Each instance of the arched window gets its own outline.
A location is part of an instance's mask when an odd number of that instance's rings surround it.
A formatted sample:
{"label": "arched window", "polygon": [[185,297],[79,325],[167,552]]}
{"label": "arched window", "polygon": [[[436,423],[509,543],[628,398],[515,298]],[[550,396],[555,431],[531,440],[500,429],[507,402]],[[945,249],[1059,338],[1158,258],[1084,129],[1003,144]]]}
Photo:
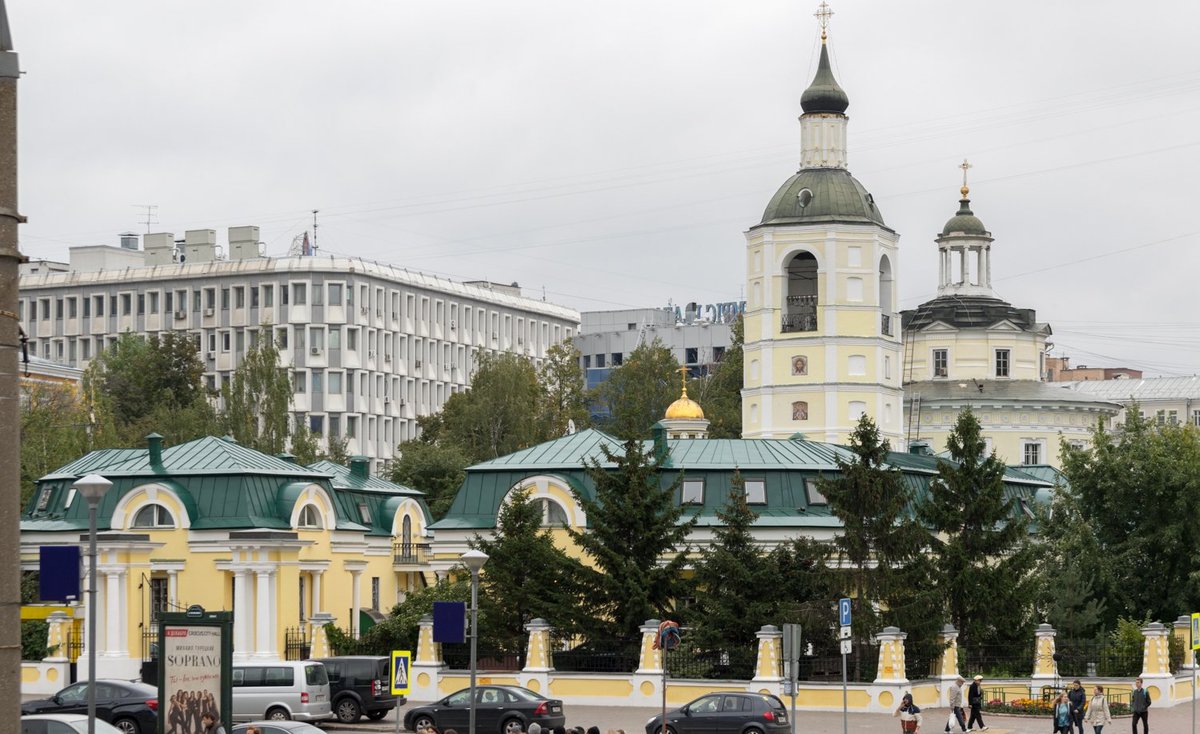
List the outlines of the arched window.
{"label": "arched window", "polygon": [[885,254],[879,262],[878,305],[881,311],[881,333],[886,336],[892,336],[894,332],[894,326],[892,322],[893,294],[893,274],[889,258]]}
{"label": "arched window", "polygon": [[136,514],[130,527],[139,528],[151,528],[174,527],[175,523],[172,515],[164,506],[157,504],[149,504],[142,507]]}
{"label": "arched window", "polygon": [[323,525],[321,515],[316,506],[309,504],[302,508],[297,521],[297,527],[305,529],[322,529]]}
{"label": "arched window", "polygon": [[817,260],[811,253],[801,252],[792,257],[786,265],[785,272],[787,283],[781,328],[781,332],[808,332],[817,330],[818,283],[817,278]]}
{"label": "arched window", "polygon": [[403,519],[402,524],[402,531],[401,533],[402,543],[406,548],[412,545],[412,526],[411,517],[406,515]]}
{"label": "arched window", "polygon": [[542,512],[542,527],[564,527],[568,525],[568,518],[563,508],[556,502],[547,498],[543,498],[537,501],[540,503]]}

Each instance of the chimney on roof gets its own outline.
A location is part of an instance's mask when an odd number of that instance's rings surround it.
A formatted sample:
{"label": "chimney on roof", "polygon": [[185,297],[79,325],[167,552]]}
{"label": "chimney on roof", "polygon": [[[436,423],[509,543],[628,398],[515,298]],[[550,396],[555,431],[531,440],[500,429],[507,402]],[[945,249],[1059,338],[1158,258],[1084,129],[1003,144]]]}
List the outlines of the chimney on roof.
{"label": "chimney on roof", "polygon": [[667,441],[667,428],[660,422],[656,422],[651,428],[654,458],[658,464],[665,465],[669,458],[669,447]]}
{"label": "chimney on roof", "polygon": [[139,249],[138,240],[138,234],[131,232],[124,232],[119,234],[120,246],[121,248],[135,251]]}
{"label": "chimney on roof", "polygon": [[288,452],[284,452],[274,455],[279,459],[285,462],[293,464],[297,464],[296,457]]}
{"label": "chimney on roof", "polygon": [[163,468],[162,459],[162,435],[152,432],[145,437],[147,441],[150,466],[153,469],[160,470]]}
{"label": "chimney on roof", "polygon": [[909,453],[914,455],[927,456],[933,456],[933,451],[929,442],[921,440],[911,441],[909,445]]}
{"label": "chimney on roof", "polygon": [[350,464],[351,476],[357,477],[363,479],[369,478],[370,474],[369,468],[370,464],[369,458],[365,456],[353,456],[350,460]]}

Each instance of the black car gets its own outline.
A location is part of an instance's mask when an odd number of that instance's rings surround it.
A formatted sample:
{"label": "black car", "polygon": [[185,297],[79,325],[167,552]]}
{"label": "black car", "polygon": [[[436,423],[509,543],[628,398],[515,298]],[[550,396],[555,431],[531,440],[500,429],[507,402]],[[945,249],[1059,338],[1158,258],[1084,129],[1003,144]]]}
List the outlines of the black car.
{"label": "black car", "polygon": [[[703,696],[675,710],[667,712],[667,734],[784,734],[790,730],[786,708],[780,699],[773,695],[754,693],[739,693],[725,692]],[[662,718],[661,714],[650,719],[646,725],[646,734],[663,734]]]}
{"label": "black car", "polygon": [[363,714],[373,721],[383,719],[390,710],[407,703],[407,698],[391,695],[390,661],[388,657],[366,656],[340,656],[317,659],[326,666],[329,681],[332,710],[338,720],[344,723],[355,723]]}
{"label": "black car", "polygon": [[[562,700],[549,699],[523,687],[502,685],[476,686],[476,728],[484,734],[515,734],[526,730],[531,723],[538,723],[544,730],[566,724]],[[404,726],[413,732],[430,725],[435,725],[442,731],[451,728],[462,731],[468,727],[470,704],[470,688],[454,693],[434,703],[407,711],[404,718]]]}
{"label": "black car", "polygon": [[[156,727],[158,700],[157,688],[144,683],[116,680],[97,680],[96,685],[96,717],[113,725],[124,734],[154,734]],[[71,713],[87,714],[89,682],[85,681],[67,687],[49,698],[22,702],[21,714]]]}
{"label": "black car", "polygon": [[233,734],[245,734],[252,726],[261,734],[325,734],[323,730],[309,723],[294,721],[258,721],[235,725],[233,729]]}

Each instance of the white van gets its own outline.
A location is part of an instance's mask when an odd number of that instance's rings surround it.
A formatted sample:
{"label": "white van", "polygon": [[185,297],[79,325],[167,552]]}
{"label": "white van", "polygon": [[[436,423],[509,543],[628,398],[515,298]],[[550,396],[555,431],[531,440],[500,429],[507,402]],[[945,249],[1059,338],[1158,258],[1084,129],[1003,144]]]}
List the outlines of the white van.
{"label": "white van", "polygon": [[252,662],[235,662],[232,671],[232,692],[233,720],[238,721],[250,721],[262,719],[311,721],[329,719],[333,717],[327,671],[321,662],[306,660],[256,663]]}

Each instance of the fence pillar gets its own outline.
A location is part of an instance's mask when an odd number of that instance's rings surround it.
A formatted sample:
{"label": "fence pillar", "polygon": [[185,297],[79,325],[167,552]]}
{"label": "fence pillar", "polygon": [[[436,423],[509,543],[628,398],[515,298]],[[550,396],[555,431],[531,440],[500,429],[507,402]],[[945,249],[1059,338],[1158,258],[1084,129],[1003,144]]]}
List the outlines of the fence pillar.
{"label": "fence pillar", "polygon": [[875,636],[879,642],[879,657],[875,684],[892,685],[909,683],[906,675],[905,640],[908,634],[895,627],[887,627]]}
{"label": "fence pillar", "polygon": [[778,685],[782,693],[782,631],[774,625],[765,625],[755,634],[758,641],[755,671],[753,683],[769,683]]}
{"label": "fence pillar", "polygon": [[942,681],[955,681],[960,674],[957,639],[959,635],[958,630],[952,625],[946,623],[939,635],[939,641],[943,646],[942,652],[934,662],[932,674],[935,679]]}
{"label": "fence pillar", "polygon": [[1173,701],[1175,679],[1170,670],[1169,645],[1170,629],[1158,622],[1153,622],[1142,628],[1144,640],[1142,679],[1153,700],[1159,700],[1168,705]]}
{"label": "fence pillar", "polygon": [[641,637],[639,664],[636,674],[642,675],[653,674],[661,674],[663,667],[662,651],[654,648],[654,643],[657,635],[659,620],[649,619],[640,627]]}
{"label": "fence pillar", "polygon": [[439,691],[439,675],[446,666],[442,658],[441,646],[433,641],[433,618],[430,613],[420,618],[417,649],[410,673],[410,700],[425,701],[437,700],[441,695]]}
{"label": "fence pillar", "polygon": [[1031,677],[1031,694],[1037,695],[1043,685],[1054,685],[1058,677],[1057,662],[1055,658],[1056,650],[1056,631],[1050,624],[1044,623],[1039,625],[1035,633],[1036,640],[1035,649],[1034,671]]}
{"label": "fence pillar", "polygon": [[310,658],[317,658],[334,656],[334,652],[329,645],[325,625],[335,623],[335,618],[331,613],[323,612],[313,613],[310,619],[311,631],[309,636],[310,646]]}
{"label": "fence pillar", "polygon": [[549,675],[553,670],[553,661],[551,651],[551,627],[544,619],[536,618],[523,627],[528,635],[526,662],[520,677],[521,685],[543,695],[549,695]]}
{"label": "fence pillar", "polygon": [[1174,632],[1175,636],[1182,644],[1184,653],[1181,665],[1181,669],[1194,669],[1196,666],[1195,656],[1192,648],[1191,635],[1191,617],[1188,615],[1181,615],[1174,623]]}
{"label": "fence pillar", "polygon": [[46,662],[64,662],[68,660],[68,652],[67,648],[71,626],[71,619],[65,612],[56,611],[47,616],[48,629],[47,638],[48,656],[42,660]]}

